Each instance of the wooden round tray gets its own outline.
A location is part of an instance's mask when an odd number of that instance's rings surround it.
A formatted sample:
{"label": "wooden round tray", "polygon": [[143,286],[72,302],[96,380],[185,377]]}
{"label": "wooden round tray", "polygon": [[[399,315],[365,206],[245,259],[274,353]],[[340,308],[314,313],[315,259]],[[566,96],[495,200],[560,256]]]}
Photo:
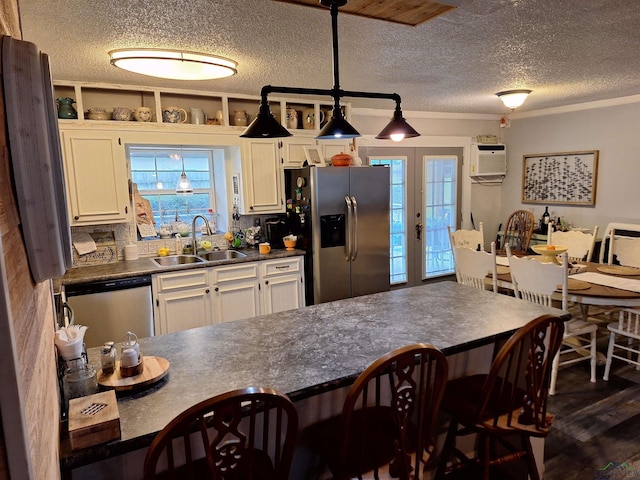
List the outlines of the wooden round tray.
{"label": "wooden round tray", "polygon": [[636,276],[640,275],[640,268],[631,267],[618,265],[604,265],[596,267],[596,270],[602,273],[614,275],[631,276]]}
{"label": "wooden round tray", "polygon": [[[587,282],[575,279],[569,278],[567,288],[568,286],[568,290],[585,290],[590,288],[591,284]],[[557,290],[561,291],[562,289],[562,285],[557,285]]]}
{"label": "wooden round tray", "polygon": [[502,275],[511,273],[510,272],[510,270],[508,266],[497,265],[496,269],[497,271],[497,275]]}
{"label": "wooden round tray", "polygon": [[165,377],[169,370],[170,365],[169,361],[161,357],[151,356],[144,356],[144,369],[139,375],[124,377],[121,374],[119,361],[116,362],[114,373],[108,375],[104,375],[101,370],[98,376],[98,383],[103,387],[120,391],[132,390],[153,384]]}

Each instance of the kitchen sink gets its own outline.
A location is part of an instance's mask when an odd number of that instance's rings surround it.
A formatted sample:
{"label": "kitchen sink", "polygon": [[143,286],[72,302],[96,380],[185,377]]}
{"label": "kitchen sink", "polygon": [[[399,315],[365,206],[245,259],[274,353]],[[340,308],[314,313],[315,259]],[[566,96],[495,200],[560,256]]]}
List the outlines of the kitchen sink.
{"label": "kitchen sink", "polygon": [[153,257],[151,260],[159,266],[173,266],[189,264],[198,263],[204,262],[203,258],[193,255],[172,255],[168,256]]}
{"label": "kitchen sink", "polygon": [[213,251],[204,253],[198,255],[207,261],[212,261],[227,260],[237,258],[244,258],[248,256],[243,253],[233,250],[222,250],[218,251]]}

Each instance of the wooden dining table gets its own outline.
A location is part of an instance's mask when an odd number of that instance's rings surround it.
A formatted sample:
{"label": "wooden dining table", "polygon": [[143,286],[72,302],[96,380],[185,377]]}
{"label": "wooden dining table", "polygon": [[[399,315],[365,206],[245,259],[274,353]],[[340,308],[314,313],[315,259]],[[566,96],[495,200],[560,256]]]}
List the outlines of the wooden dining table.
{"label": "wooden dining table", "polygon": [[[588,282],[588,288],[584,288],[581,284],[579,289],[571,289],[571,281],[568,291],[568,301],[580,304],[583,318],[586,320],[588,315],[588,309],[590,305],[623,307],[640,307],[640,292],[636,292]],[[513,289],[513,285],[510,273],[505,270],[500,270],[497,276],[499,286],[508,289]],[[594,262],[579,262],[578,265],[586,265],[586,272],[590,272],[599,273],[605,275],[609,275],[597,269],[606,265]],[[640,275],[610,275],[615,277],[640,280]],[[561,300],[560,292],[558,292],[558,299]],[[571,280],[572,276],[570,273],[569,277]]]}

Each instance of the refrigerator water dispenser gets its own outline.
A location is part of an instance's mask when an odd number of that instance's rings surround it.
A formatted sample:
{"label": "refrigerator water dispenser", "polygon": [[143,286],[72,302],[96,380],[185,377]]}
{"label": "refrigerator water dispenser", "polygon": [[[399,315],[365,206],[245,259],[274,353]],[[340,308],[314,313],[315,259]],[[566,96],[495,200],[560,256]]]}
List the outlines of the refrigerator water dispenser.
{"label": "refrigerator water dispenser", "polygon": [[321,248],[345,246],[346,233],[345,216],[344,214],[335,214],[333,215],[326,215],[320,216],[320,230]]}

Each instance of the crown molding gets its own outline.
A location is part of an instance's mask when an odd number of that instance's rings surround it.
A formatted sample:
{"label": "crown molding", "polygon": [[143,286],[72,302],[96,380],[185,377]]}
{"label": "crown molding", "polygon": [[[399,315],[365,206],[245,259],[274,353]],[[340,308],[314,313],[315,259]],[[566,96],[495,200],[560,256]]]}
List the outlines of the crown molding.
{"label": "crown molding", "polygon": [[[403,109],[403,116],[406,118],[418,119],[416,118],[433,119],[462,120],[494,120],[498,121],[504,115],[494,114],[455,113],[445,112],[409,111],[408,111]],[[351,111],[351,115],[379,117],[388,117],[390,109],[357,108],[352,106]]]}
{"label": "crown molding", "polygon": [[[403,114],[405,118],[409,117],[415,119],[421,118],[428,119],[463,120],[500,120],[503,116],[512,120],[559,114],[624,105],[636,103],[640,103],[640,95],[630,95],[632,96],[621,97],[550,108],[544,109],[521,112],[515,112],[504,114],[485,114],[438,112],[416,111],[409,111],[403,110]],[[388,117],[390,112],[386,109],[360,108],[351,107],[351,115],[355,115],[377,117]]]}
{"label": "crown molding", "polygon": [[560,114],[587,110],[604,108],[636,103],[640,103],[640,95],[633,95],[631,96],[614,98],[610,99],[588,102],[578,104],[562,106],[525,112],[517,112],[507,116],[512,120]]}

